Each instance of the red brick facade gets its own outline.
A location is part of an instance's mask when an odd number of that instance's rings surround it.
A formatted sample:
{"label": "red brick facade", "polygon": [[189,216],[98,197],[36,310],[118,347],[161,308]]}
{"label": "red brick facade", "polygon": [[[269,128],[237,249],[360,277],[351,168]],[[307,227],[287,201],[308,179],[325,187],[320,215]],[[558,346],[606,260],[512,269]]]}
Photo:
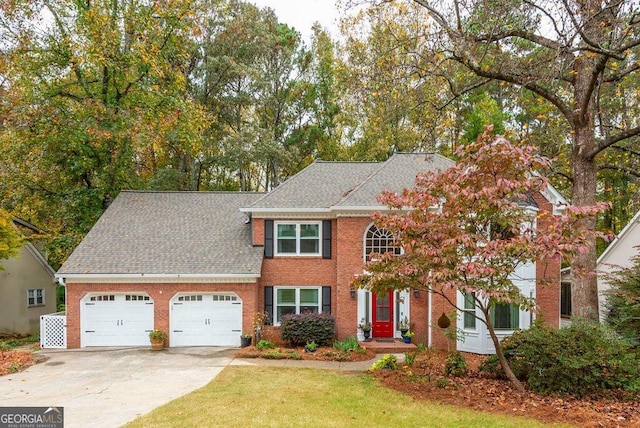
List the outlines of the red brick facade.
{"label": "red brick facade", "polygon": [[[148,294],[154,302],[154,327],[169,331],[169,311],[171,298],[181,292],[235,292],[243,302],[243,331],[252,331],[253,313],[265,311],[265,286],[322,286],[331,288],[331,314],[335,317],[338,339],[358,335],[358,299],[351,296],[350,284],[354,276],[363,273],[364,238],[366,230],[372,223],[371,217],[363,216],[339,216],[332,220],[331,259],[325,259],[320,256],[273,257],[263,259],[261,277],[254,283],[115,283],[93,284],[67,282],[67,339],[69,348],[81,347],[80,316],[80,301],[89,293],[107,292],[112,293],[141,292]],[[429,344],[437,348],[455,347],[437,326],[437,320],[443,314],[450,315],[453,308],[443,297],[423,291],[416,293],[410,290],[410,320],[415,342]],[[537,263],[537,275],[539,282],[536,292],[540,312],[549,324],[557,327],[559,322],[560,292],[560,268],[558,260]],[[252,242],[254,246],[263,246],[265,241],[265,219],[252,218]],[[551,204],[539,194],[534,198],[542,211],[551,211]],[[540,231],[544,230],[545,221],[542,217],[537,225]],[[451,290],[448,297],[455,302],[456,292]],[[295,222],[319,220],[313,219],[295,218]],[[431,315],[428,309],[431,298]],[[272,327],[268,334],[275,334]]]}
{"label": "red brick facade", "polygon": [[233,283],[229,284],[167,283],[128,283],[124,284],[116,283],[93,284],[73,283],[67,283],[66,289],[67,343],[67,348],[77,348],[81,346],[80,302],[88,293],[147,293],[154,301],[154,328],[169,331],[169,315],[170,301],[177,293],[194,292],[234,292],[243,300],[243,330],[251,331],[254,313],[257,307],[258,287],[254,284],[243,284]]}

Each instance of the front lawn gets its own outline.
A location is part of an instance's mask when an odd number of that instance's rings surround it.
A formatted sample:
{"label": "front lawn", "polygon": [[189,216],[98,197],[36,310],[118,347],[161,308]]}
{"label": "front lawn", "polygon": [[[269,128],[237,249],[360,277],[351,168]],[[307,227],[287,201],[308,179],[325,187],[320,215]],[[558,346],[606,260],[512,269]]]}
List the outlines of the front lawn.
{"label": "front lawn", "polygon": [[367,374],[348,374],[316,369],[301,369],[258,366],[232,366],[226,368],[208,385],[192,393],[175,400],[132,422],[126,427],[205,427],[209,426],[250,427],[262,426],[285,427],[311,426],[334,427],[362,426],[373,427],[387,427],[391,426],[414,427],[436,426],[441,427],[537,427],[550,426],[528,419],[492,414],[415,399],[408,395],[381,386],[378,380]]}

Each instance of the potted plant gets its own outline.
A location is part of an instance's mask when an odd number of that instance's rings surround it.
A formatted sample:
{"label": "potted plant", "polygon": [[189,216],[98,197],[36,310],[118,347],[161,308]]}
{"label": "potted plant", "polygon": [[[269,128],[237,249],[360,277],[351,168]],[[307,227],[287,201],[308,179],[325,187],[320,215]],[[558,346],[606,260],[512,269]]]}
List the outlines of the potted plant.
{"label": "potted plant", "polygon": [[246,332],[241,335],[241,347],[247,347],[251,345],[252,339],[252,334],[247,332]]}
{"label": "potted plant", "polygon": [[359,326],[359,327],[362,331],[364,336],[365,343],[366,342],[370,340],[371,329],[371,325],[370,323],[365,321],[363,317]]}
{"label": "potted plant", "polygon": [[304,349],[306,353],[312,353],[316,351],[318,346],[315,342],[316,341],[310,341],[312,342],[307,342]]}
{"label": "potted plant", "polygon": [[167,338],[167,333],[162,330],[158,329],[154,329],[149,333],[149,337],[151,345],[151,350],[159,350],[163,349],[165,342]]}
{"label": "potted plant", "polygon": [[405,337],[405,335],[409,330],[409,324],[408,319],[406,316],[400,321],[399,325],[399,329],[403,338]]}
{"label": "potted plant", "polygon": [[403,336],[404,343],[411,343],[413,337],[415,333],[410,331],[407,331]]}

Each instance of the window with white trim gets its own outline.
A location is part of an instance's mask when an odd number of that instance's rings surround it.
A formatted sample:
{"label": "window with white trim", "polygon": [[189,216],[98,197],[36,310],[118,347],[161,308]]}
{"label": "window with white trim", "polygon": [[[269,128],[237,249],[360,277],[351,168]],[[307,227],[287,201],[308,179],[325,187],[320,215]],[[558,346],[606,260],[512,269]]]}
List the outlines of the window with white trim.
{"label": "window with white trim", "polygon": [[476,329],[475,304],[475,293],[463,293],[464,300],[463,313],[463,325],[465,329]]}
{"label": "window with white trim", "polygon": [[393,234],[389,231],[385,229],[378,229],[375,225],[371,225],[367,231],[365,237],[365,261],[370,261],[370,254],[383,254],[389,252],[393,252],[394,255],[398,255],[402,254],[402,248],[395,245],[395,240]]}
{"label": "window with white trim", "polygon": [[28,289],[27,294],[27,302],[28,306],[39,306],[45,304],[45,293],[44,289]]}
{"label": "window with white trim", "polygon": [[321,255],[321,222],[306,222],[304,223],[276,223],[276,255]]}
{"label": "window with white trim", "polygon": [[497,303],[490,311],[491,320],[495,329],[498,330],[515,330],[519,328],[519,317],[520,313],[518,305],[505,303]]}
{"label": "window with white trim", "polygon": [[322,308],[321,287],[274,287],[274,319],[274,324],[278,325],[284,315],[292,314],[315,313],[320,313]]}

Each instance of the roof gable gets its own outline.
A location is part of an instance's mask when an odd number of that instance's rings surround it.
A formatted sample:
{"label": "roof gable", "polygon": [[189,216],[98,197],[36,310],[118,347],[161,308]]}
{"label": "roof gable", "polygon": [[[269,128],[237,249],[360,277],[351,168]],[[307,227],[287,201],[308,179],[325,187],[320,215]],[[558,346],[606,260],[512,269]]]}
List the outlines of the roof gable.
{"label": "roof gable", "polygon": [[605,269],[606,265],[626,266],[630,264],[632,257],[638,254],[638,246],[640,246],[640,211],[638,211],[625,227],[621,231],[598,258],[597,265],[599,270]]}
{"label": "roof gable", "polygon": [[122,191],[59,270],[57,276],[66,278],[69,274],[90,275],[220,275],[259,275],[262,259],[262,248],[251,247],[250,230],[247,216],[239,211],[240,206],[249,205],[262,195],[255,193],[223,192],[160,192]]}

